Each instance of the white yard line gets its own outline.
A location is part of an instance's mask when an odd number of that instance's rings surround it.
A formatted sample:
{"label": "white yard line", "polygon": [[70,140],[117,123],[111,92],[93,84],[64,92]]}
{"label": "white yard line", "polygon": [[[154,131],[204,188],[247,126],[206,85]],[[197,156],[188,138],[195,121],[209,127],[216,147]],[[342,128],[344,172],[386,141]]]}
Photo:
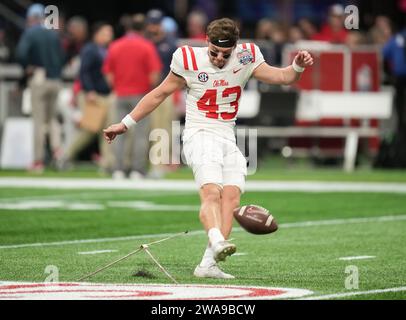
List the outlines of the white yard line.
{"label": "white yard line", "polygon": [[[64,189],[79,189],[138,190],[142,190],[146,191],[151,190],[155,191],[159,190],[174,191],[197,191],[197,186],[193,180],[151,180],[133,181],[127,180],[121,181],[117,181],[110,179],[101,179],[47,178],[17,178],[10,177],[6,178],[0,178],[0,187],[15,188],[41,188]],[[406,183],[391,183],[357,182],[336,182],[306,181],[302,182],[296,181],[255,181],[254,180],[246,182],[246,191],[288,191],[311,192],[371,192],[394,193],[406,193]]]}
{"label": "white yard line", "polygon": [[[103,238],[91,239],[73,240],[54,242],[36,243],[32,243],[0,246],[0,249],[12,249],[30,247],[60,246],[67,245],[89,243],[96,243],[121,241],[167,237],[177,233],[162,233],[160,234],[153,234],[119,237]],[[360,218],[338,219],[298,222],[281,224],[278,226],[282,229],[291,228],[298,228],[318,226],[335,225],[347,224],[366,223],[386,222],[397,221],[406,221],[406,215],[400,215],[396,216],[388,216],[370,217]],[[186,236],[197,235],[201,235],[205,234],[205,230],[196,230],[194,231],[189,231]],[[244,230],[241,228],[233,228],[233,232],[240,232]]]}
{"label": "white yard line", "polygon": [[162,212],[166,211],[173,212],[198,212],[201,206],[191,205],[185,205],[159,204],[149,201],[110,201],[106,204],[102,203],[81,202],[76,199],[75,201],[42,199],[40,200],[10,201],[8,202],[4,201],[0,201],[0,209],[6,210],[10,210],[27,213],[28,212],[33,213],[38,212],[34,209],[49,210],[54,210],[55,213],[59,214],[66,211],[60,211],[63,210],[68,210],[73,211],[77,210],[86,211],[96,211],[107,210],[110,208],[120,208],[135,209],[143,211],[158,211]]}
{"label": "white yard line", "polygon": [[351,256],[347,257],[340,257],[339,260],[348,261],[355,260],[372,259],[377,257],[375,256]]}
{"label": "white yard line", "polygon": [[109,253],[116,252],[119,250],[98,250],[94,251],[80,252],[78,252],[78,254],[83,255],[91,255],[105,253]]}
{"label": "white yard line", "polygon": [[392,288],[382,289],[363,291],[349,292],[345,292],[341,293],[324,295],[307,297],[305,298],[300,298],[297,300],[323,300],[328,299],[343,298],[352,296],[363,295],[376,294],[390,292],[397,292],[406,291],[406,287],[395,287],[397,288]]}
{"label": "white yard line", "polygon": [[[77,200],[82,199],[89,199],[93,200],[98,199],[106,199],[106,196],[112,196],[112,191],[103,191],[95,189],[95,190],[88,192],[82,192],[70,193],[47,195],[25,196],[20,196],[5,198],[0,198],[0,202],[14,201],[35,200],[40,199],[38,200],[58,199],[56,200],[67,199],[73,199]],[[127,196],[133,199],[142,198],[142,199],[149,198],[167,196],[175,196],[188,195],[195,192],[194,190],[184,191],[177,191],[159,192],[153,193],[152,191],[140,192],[135,193],[132,189],[125,192],[123,191],[120,192],[120,197]]]}
{"label": "white yard line", "polygon": [[106,203],[109,207],[120,208],[129,208],[142,210],[149,211],[182,211],[191,212],[200,210],[200,206],[196,205],[188,205],[166,204],[160,204],[144,201],[110,201]]}
{"label": "white yard line", "polygon": [[[113,242],[118,241],[124,241],[144,239],[169,237],[177,233],[162,233],[160,234],[154,234],[140,235],[119,237],[103,238],[90,239],[72,240],[62,241],[56,242],[34,243],[11,245],[0,246],[0,249],[10,249],[30,247],[60,246],[76,244],[93,243]],[[195,231],[189,231],[186,236],[198,234],[198,235],[206,233],[204,230],[197,230]]]}

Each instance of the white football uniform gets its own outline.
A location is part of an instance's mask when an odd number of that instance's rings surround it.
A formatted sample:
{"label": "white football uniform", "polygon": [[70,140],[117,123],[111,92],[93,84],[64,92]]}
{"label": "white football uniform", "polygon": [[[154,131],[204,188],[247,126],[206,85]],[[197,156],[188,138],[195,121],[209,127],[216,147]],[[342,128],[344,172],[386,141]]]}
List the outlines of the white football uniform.
{"label": "white football uniform", "polygon": [[224,67],[220,69],[210,62],[208,47],[194,47],[184,46],[177,49],[173,55],[172,62],[170,67],[172,72],[184,78],[187,84],[185,129],[183,133],[184,152],[187,163],[193,170],[198,187],[208,183],[214,183],[221,186],[228,185],[237,185],[243,193],[247,170],[245,158],[237,147],[234,132],[235,121],[237,117],[240,98],[244,87],[255,68],[265,61],[258,47],[251,43],[244,43],[236,46]]}

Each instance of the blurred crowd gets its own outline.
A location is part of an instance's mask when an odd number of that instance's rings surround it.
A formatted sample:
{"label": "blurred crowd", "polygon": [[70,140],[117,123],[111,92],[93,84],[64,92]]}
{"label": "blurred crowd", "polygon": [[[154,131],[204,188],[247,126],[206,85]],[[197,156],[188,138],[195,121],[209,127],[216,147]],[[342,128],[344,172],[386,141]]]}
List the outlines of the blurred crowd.
{"label": "blurred crowd", "polygon": [[[132,129],[132,133],[120,136],[113,145],[108,145],[100,133],[109,124],[119,122],[141,100],[143,96],[160,83],[169,71],[172,54],[177,49],[176,24],[173,19],[167,17],[159,10],[151,10],[145,14],[123,15],[117,26],[101,21],[89,26],[83,17],[74,16],[66,21],[60,21],[59,28],[54,30],[43,27],[44,15],[44,6],[35,3],[27,10],[27,26],[20,38],[16,50],[17,61],[23,66],[25,71],[24,84],[30,89],[31,111],[34,128],[34,160],[29,170],[35,172],[42,172],[47,165],[52,165],[61,170],[71,167],[82,151],[97,141],[98,146],[94,157],[103,172],[110,174],[117,179],[131,178],[141,179],[147,176],[158,178],[174,168],[156,161],[151,165],[149,154],[150,147],[149,134],[154,128],[162,128],[170,132],[172,121],[176,118],[175,101],[173,96],[148,118]],[[62,122],[74,120],[76,127],[75,133],[67,145],[62,142],[61,121],[58,117],[56,108],[58,95],[62,88],[62,70],[67,65],[74,70],[75,77],[72,89],[71,107],[73,116],[66,115]],[[118,31],[118,37],[114,33],[115,27]]]}
{"label": "blurred crowd", "polygon": [[[98,138],[96,159],[102,170],[117,179],[129,178],[160,177],[173,168],[166,165],[151,165],[149,156],[150,144],[147,136],[155,128],[163,128],[170,132],[172,120],[178,119],[182,111],[178,107],[181,94],[176,95],[164,102],[165,106],[157,109],[149,119],[137,125],[134,133],[123,136],[114,145],[107,145],[100,135],[101,129],[110,123],[120,121],[145,94],[160,83],[169,71],[172,54],[177,48],[179,38],[205,42],[205,28],[209,21],[207,15],[202,11],[196,10],[189,13],[186,20],[186,29],[182,32],[175,20],[158,9],[151,10],[146,13],[124,14],[115,26],[105,22],[97,22],[90,27],[85,17],[75,16],[65,19],[60,16],[58,29],[43,28],[44,6],[35,3],[28,10],[26,17],[26,27],[15,48],[9,46],[6,35],[0,24],[0,63],[15,60],[25,68],[25,84],[31,90],[32,116],[34,123],[34,161],[29,170],[41,173],[48,164],[53,164],[62,170],[71,166],[81,152]],[[399,63],[396,44],[400,38],[406,36],[406,31],[396,30],[388,16],[376,16],[372,25],[368,30],[349,30],[344,27],[346,16],[343,6],[337,4],[330,7],[323,25],[316,25],[311,19],[303,17],[293,25],[265,17],[257,22],[255,33],[250,37],[259,42],[272,44],[272,51],[260,46],[268,63],[275,65],[281,65],[283,46],[303,40],[319,41],[346,45],[351,48],[366,44],[379,46],[388,62],[388,73],[395,76],[400,91],[404,92],[403,82],[406,75],[405,56]],[[66,147],[61,141],[61,131],[55,108],[57,96],[62,86],[62,69],[67,65],[74,70],[75,78],[73,86],[72,109],[76,109],[76,134]],[[50,141],[50,160],[46,158],[47,135]],[[398,112],[401,116],[399,126],[404,126],[403,105]]]}
{"label": "blurred crowd", "polygon": [[270,62],[276,65],[280,65],[282,61],[281,57],[283,48],[287,44],[293,44],[303,40],[310,41],[319,41],[337,44],[345,45],[352,49],[362,45],[375,45],[383,47],[393,35],[395,31],[392,22],[388,16],[379,16],[375,17],[374,23],[368,30],[354,29],[346,29],[344,24],[347,16],[342,5],[338,4],[330,7],[326,16],[325,22],[319,26],[309,18],[303,17],[293,24],[289,24],[271,19],[265,18],[258,21],[255,32],[255,39],[260,41],[263,40],[268,41],[274,45],[274,57],[269,58]]}

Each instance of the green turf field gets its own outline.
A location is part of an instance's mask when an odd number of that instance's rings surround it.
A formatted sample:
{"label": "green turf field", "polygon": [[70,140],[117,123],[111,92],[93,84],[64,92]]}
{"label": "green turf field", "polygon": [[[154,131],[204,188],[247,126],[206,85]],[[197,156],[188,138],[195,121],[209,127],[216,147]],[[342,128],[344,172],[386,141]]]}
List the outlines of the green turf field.
{"label": "green turf field", "polygon": [[[137,191],[22,189],[1,188],[0,196],[0,281],[18,281],[43,282],[47,276],[44,272],[47,265],[56,265],[59,270],[59,280],[69,282],[136,249],[140,244],[163,238],[162,234],[175,233],[187,230],[196,232],[153,246],[151,250],[159,260],[180,283],[224,284],[224,280],[197,279],[192,276],[193,270],[201,258],[207,239],[201,228],[197,212],[199,198],[194,192],[166,191],[149,192]],[[280,224],[280,229],[274,234],[262,236],[250,235],[237,226],[232,234],[239,255],[230,257],[222,266],[225,271],[236,275],[236,280],[228,280],[226,284],[311,289],[315,296],[361,292],[379,289],[406,287],[406,198],[405,194],[375,193],[309,193],[287,192],[250,192],[243,195],[242,204],[254,203],[270,209]],[[90,282],[105,283],[170,283],[169,279],[143,254],[139,254],[91,278]],[[406,291],[402,291],[337,297],[341,299],[406,299]],[[350,273],[345,273],[347,266],[355,266],[359,273],[358,289],[346,289],[345,282]],[[151,272],[153,279],[134,277],[133,273],[141,270]],[[374,256],[363,260],[340,260],[339,257]],[[96,254],[78,254],[98,250],[112,250],[112,252]],[[73,240],[96,239],[89,242],[73,242]]]}
{"label": "green turf field", "polygon": [[[406,182],[406,170],[396,169],[372,169],[370,163],[364,161],[358,166],[354,172],[349,173],[345,173],[340,165],[332,166],[316,166],[308,159],[291,159],[287,160],[277,156],[270,156],[258,161],[257,170],[248,176],[248,180],[263,180],[300,181],[338,181],[361,182]],[[96,165],[87,163],[76,163],[74,167],[66,171],[58,171],[54,169],[47,169],[43,174],[31,173],[21,170],[0,170],[0,177],[34,177],[57,178],[108,178],[110,175],[99,170]],[[190,168],[183,166],[175,172],[170,172],[164,177],[167,179],[179,180],[180,179],[193,179],[193,174]]]}

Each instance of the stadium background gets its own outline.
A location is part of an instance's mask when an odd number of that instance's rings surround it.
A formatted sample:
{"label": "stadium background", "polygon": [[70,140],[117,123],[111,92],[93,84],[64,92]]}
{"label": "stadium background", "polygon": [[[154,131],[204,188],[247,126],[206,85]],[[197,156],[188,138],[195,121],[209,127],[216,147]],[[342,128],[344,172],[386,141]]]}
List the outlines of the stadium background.
{"label": "stadium background", "polygon": [[[231,259],[224,269],[240,277],[232,284],[257,286],[305,288],[313,291],[315,297],[337,294],[331,298],[356,299],[406,299],[404,265],[406,172],[402,161],[388,158],[392,149],[399,152],[399,146],[390,143],[398,138],[396,107],[391,105],[390,117],[383,120],[368,122],[368,126],[380,130],[378,135],[361,140],[357,150],[355,168],[344,171],[345,137],[331,138],[264,137],[258,140],[259,163],[256,173],[248,177],[247,193],[242,197],[242,203],[254,203],[270,209],[280,223],[280,231],[269,237],[253,237],[237,227],[233,235],[242,254]],[[161,179],[133,180],[112,180],[110,172],[99,170],[100,152],[96,140],[76,158],[74,168],[58,170],[49,151],[45,170],[40,172],[10,165],[2,166],[0,173],[0,281],[43,282],[47,275],[43,270],[49,265],[57,265],[60,281],[72,281],[125,254],[146,239],[155,239],[188,229],[197,233],[153,249],[161,262],[182,283],[200,283],[223,284],[215,280],[199,281],[190,276],[206,241],[197,217],[199,200],[193,184],[191,171],[185,166],[170,167]],[[270,64],[279,65],[283,63],[284,48],[295,47],[297,39],[289,31],[303,18],[309,18],[319,31],[326,22],[329,8],[335,4],[356,5],[360,13],[360,28],[356,42],[343,42],[341,48],[360,46],[374,51],[378,85],[369,87],[369,92],[394,92],[393,73],[381,58],[384,43],[405,27],[406,1],[175,1],[123,1],[98,3],[95,11],[93,1],[38,1],[43,3],[57,5],[65,22],[75,16],[83,16],[89,25],[101,20],[112,23],[117,37],[123,33],[118,24],[122,14],[146,13],[151,9],[160,9],[178,23],[178,38],[181,43],[188,42],[187,16],[195,10],[205,13],[208,19],[227,16],[240,21],[242,38],[261,43],[270,48]],[[1,56],[0,69],[1,127],[2,149],[5,145],[5,123],[10,118],[30,119],[30,115],[22,111],[22,100],[24,86],[21,82],[22,72],[15,58],[15,49],[23,29],[17,22],[24,23],[26,10],[32,2],[27,0],[4,0],[0,5],[0,46],[10,54]],[[145,258],[135,258],[97,276],[91,281],[105,283],[167,283],[168,279]],[[287,88],[261,87],[254,83],[249,88],[266,97],[281,120],[278,124],[263,116],[263,108],[254,120],[242,119],[240,125],[287,127],[283,120],[293,115],[284,113],[285,104],[296,108],[296,99],[301,93],[300,87]],[[316,124],[316,128],[359,127],[365,124],[361,119],[342,120],[336,117]],[[361,275],[359,288],[345,288],[347,265],[356,265]],[[274,24],[274,32],[259,39],[256,30],[260,19],[270,19]],[[69,66],[64,76],[65,87],[69,89],[76,75]],[[384,17],[391,34],[385,33],[377,17]],[[13,151],[27,142],[11,139]],[[150,278],[133,276],[140,270],[152,274]],[[249,265],[267,266],[253,274]],[[328,71],[323,74],[330,81],[335,79],[336,74]],[[308,128],[315,123],[295,123]],[[404,140],[400,140],[400,149],[405,149]],[[62,125],[66,119],[60,116],[59,120]],[[264,254],[263,247],[270,249]]]}

